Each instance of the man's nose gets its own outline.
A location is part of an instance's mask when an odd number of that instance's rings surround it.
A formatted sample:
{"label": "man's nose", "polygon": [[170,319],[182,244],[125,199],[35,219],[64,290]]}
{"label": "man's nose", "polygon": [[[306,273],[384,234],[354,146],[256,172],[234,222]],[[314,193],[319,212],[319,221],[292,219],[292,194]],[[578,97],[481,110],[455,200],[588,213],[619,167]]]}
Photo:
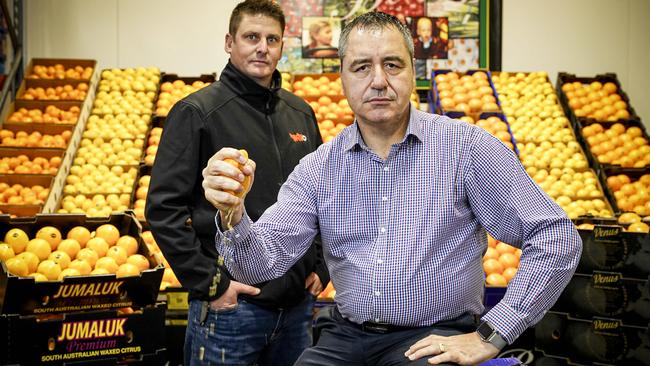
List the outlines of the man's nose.
{"label": "man's nose", "polygon": [[261,39],[257,46],[257,52],[265,54],[268,53],[268,44],[266,39]]}
{"label": "man's nose", "polygon": [[387,76],[385,70],[380,66],[373,68],[372,75],[371,87],[374,89],[385,89],[387,86],[387,79],[386,81]]}

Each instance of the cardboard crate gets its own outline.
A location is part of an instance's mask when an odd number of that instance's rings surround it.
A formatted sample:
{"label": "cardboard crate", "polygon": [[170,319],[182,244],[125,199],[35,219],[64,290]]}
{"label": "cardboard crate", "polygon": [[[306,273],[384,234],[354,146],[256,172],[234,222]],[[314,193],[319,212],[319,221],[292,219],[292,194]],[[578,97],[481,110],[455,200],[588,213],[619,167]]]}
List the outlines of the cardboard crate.
{"label": "cardboard crate", "polygon": [[[51,175],[22,175],[10,174],[4,175],[0,175],[0,182],[5,183],[9,185],[20,184],[26,187],[32,187],[36,185],[39,185],[50,190],[48,197],[52,194],[52,187],[53,179]],[[29,216],[34,216],[42,211],[43,204],[22,204],[18,205],[14,204],[0,204],[0,212],[20,217]]]}
{"label": "cardboard crate", "polygon": [[24,100],[28,101],[31,99],[24,99],[23,96],[25,92],[28,88],[34,88],[41,87],[45,89],[48,88],[54,88],[60,86],[71,85],[75,90],[78,85],[83,83],[88,85],[88,89],[86,92],[86,97],[83,99],[65,99],[43,100],[49,102],[65,101],[84,102],[88,97],[90,93],[90,81],[86,80],[48,79],[24,79],[19,88],[16,94],[16,100]]}
{"label": "cardboard crate", "polygon": [[19,228],[25,231],[29,237],[33,238],[38,230],[45,226],[55,226],[65,236],[70,229],[76,226],[83,226],[92,231],[104,224],[113,224],[119,229],[121,235],[130,235],[138,239],[139,252],[150,260],[150,269],[143,271],[140,275],[118,278],[114,274],[95,276],[75,276],[67,277],[60,281],[35,282],[32,277],[17,277],[8,273],[3,263],[0,272],[0,313],[22,315],[60,313],[78,311],[111,309],[135,306],[139,307],[154,304],[156,301],[164,269],[162,264],[149,252],[140,235],[141,229],[136,219],[131,214],[115,214],[108,218],[91,218],[84,215],[39,215],[30,219],[9,220],[5,217],[0,217],[0,238],[11,228]]}
{"label": "cardboard crate", "polygon": [[[37,109],[43,111],[45,111],[48,106],[54,106],[62,110],[69,111],[73,107],[78,107],[81,111],[82,101],[54,101],[32,100],[18,100],[11,104],[8,110],[7,115],[3,124],[5,126],[11,124],[46,124],[48,123],[36,122],[11,122],[6,120],[16,111],[22,108],[29,110],[33,110]],[[73,123],[62,123],[66,125],[76,125],[78,120]]]}
{"label": "cardboard crate", "polygon": [[575,274],[554,306],[553,310],[564,312],[576,317],[586,318],[597,317],[604,317],[620,319],[626,325],[647,326],[650,322],[650,278],[640,279],[625,277],[619,273],[598,271],[591,274]]}
{"label": "cardboard crate", "polygon": [[164,319],[165,309],[163,303],[128,314],[115,310],[71,313],[49,318],[40,318],[36,316],[0,315],[0,364],[35,365],[55,365],[88,364],[92,361],[101,364],[126,362],[140,360],[142,356],[160,354],[160,350],[164,348]]}
{"label": "cardboard crate", "polygon": [[[44,66],[53,66],[59,64],[63,65],[66,70],[78,66],[85,68],[90,67],[95,71],[97,63],[97,60],[87,59],[66,59],[44,58],[32,58],[29,63],[26,69],[25,74],[25,79],[35,79],[30,77],[33,73],[32,71],[35,65]],[[73,81],[77,81],[81,80],[86,81],[91,80],[92,76],[88,79],[74,79],[66,78],[63,80]],[[56,79],[41,79],[44,80],[58,80]]]}
{"label": "cardboard crate", "polygon": [[583,242],[583,252],[577,269],[578,273],[585,273],[589,274],[595,271],[603,271],[620,272],[627,276],[638,278],[644,278],[650,275],[650,234],[642,233],[625,232],[623,226],[615,224],[596,224],[593,229],[577,229]]}
{"label": "cardboard crate", "polygon": [[586,364],[645,365],[650,365],[650,351],[647,346],[650,342],[650,330],[647,324],[642,327],[621,325],[621,320],[601,318],[581,319],[573,318],[566,313],[548,312],[544,317],[535,327],[536,349],[550,355],[568,358],[571,362]]}

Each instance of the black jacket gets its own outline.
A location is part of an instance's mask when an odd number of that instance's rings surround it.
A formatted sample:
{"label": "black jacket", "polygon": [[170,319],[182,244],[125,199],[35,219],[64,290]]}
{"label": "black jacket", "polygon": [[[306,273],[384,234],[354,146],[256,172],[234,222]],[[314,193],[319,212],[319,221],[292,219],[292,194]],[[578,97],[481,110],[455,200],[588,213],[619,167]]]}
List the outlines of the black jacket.
{"label": "black jacket", "polygon": [[[321,141],[314,113],[308,104],[298,97],[280,88],[281,80],[279,72],[274,71],[272,89],[264,88],[238,70],[229,62],[218,81],[176,103],[167,117],[154,165],[147,197],[146,216],[154,237],[181,283],[189,292],[190,299],[212,300],[220,297],[229,285],[231,277],[223,266],[217,266],[218,254],[215,248],[215,220],[216,210],[204,197],[201,172],[210,157],[223,147],[232,147],[246,150],[257,165],[254,184],[245,201],[246,210],[252,220],[257,220],[267,208],[275,202],[280,187],[302,157],[316,149]],[[304,287],[306,277],[312,272],[316,272],[325,286],[330,279],[323,259],[320,244],[315,243],[302,259],[295,264],[285,275],[272,281],[256,285],[262,289],[258,296],[246,297],[248,301],[271,308],[282,308],[292,306],[302,301],[307,294]]]}

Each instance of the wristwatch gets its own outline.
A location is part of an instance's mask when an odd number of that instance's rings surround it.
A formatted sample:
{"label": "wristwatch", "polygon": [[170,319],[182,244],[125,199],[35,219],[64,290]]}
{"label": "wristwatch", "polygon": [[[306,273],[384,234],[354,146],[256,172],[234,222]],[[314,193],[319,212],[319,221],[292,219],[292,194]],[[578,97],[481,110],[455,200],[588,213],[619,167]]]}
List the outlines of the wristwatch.
{"label": "wristwatch", "polygon": [[487,321],[483,321],[479,326],[476,331],[483,342],[489,343],[496,347],[497,349],[501,350],[507,345],[507,341],[500,335],[498,333],[492,325]]}

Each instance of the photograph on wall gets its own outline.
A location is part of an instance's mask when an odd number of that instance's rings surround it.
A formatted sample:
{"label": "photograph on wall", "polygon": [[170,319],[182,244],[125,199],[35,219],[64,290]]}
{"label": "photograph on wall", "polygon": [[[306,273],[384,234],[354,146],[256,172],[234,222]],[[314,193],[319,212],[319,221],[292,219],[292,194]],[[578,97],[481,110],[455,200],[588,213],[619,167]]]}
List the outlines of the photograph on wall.
{"label": "photograph on wall", "polygon": [[444,60],[431,60],[431,66],[429,69],[429,74],[432,69],[451,69],[459,71],[466,71],[470,69],[474,69],[479,68],[479,39],[462,39],[452,39],[449,41],[450,45],[450,49],[448,55],[448,59]]}
{"label": "photograph on wall", "polygon": [[341,28],[341,22],[340,18],[330,17],[302,17],[303,28],[302,33],[302,58],[338,58],[338,45]]}
{"label": "photograph on wall", "polygon": [[449,22],[449,38],[479,38],[479,0],[462,0],[458,1],[442,0],[427,0],[427,16],[434,17],[447,17]]}
{"label": "photograph on wall", "polygon": [[277,66],[277,69],[282,72],[289,72],[293,74],[318,73],[324,72],[323,71],[322,59],[308,59],[302,57],[302,41],[300,37],[284,37],[283,54]]}
{"label": "photograph on wall", "polygon": [[416,18],[407,18],[407,22],[413,36],[414,48],[414,55],[416,59],[446,59],[448,56],[449,45],[448,24],[448,19],[445,17],[418,17]]}
{"label": "photograph on wall", "polygon": [[352,19],[355,17],[375,9],[376,5],[376,0],[323,0],[323,15],[326,16],[339,17],[343,19]]}
{"label": "photograph on wall", "polygon": [[406,17],[410,17],[425,16],[425,0],[380,0],[377,9],[378,11],[394,15],[395,16],[402,20]]}
{"label": "photograph on wall", "polygon": [[284,37],[300,37],[302,32],[302,16],[323,16],[323,4],[322,0],[278,0],[285,14],[286,23]]}

